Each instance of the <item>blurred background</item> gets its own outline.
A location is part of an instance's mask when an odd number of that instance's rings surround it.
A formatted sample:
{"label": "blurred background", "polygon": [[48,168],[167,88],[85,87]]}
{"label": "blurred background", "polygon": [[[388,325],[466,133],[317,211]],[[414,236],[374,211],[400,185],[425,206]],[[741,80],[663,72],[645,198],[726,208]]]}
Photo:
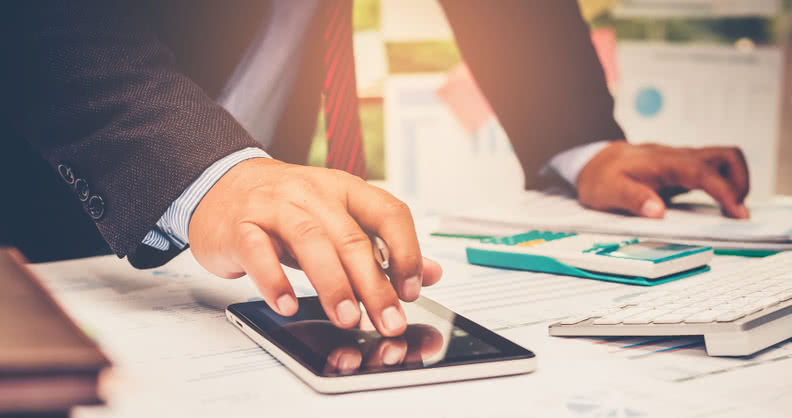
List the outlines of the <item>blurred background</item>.
{"label": "blurred background", "polygon": [[[582,12],[591,27],[591,35],[616,103],[616,116],[631,141],[698,146],[728,144],[741,146],[746,154],[752,177],[751,199],[761,199],[777,193],[792,194],[792,4],[792,0],[579,0]],[[355,0],[355,48],[362,119],[370,178],[386,180],[397,194],[430,199],[435,204],[464,194],[472,198],[522,189],[523,175],[504,133],[466,70],[440,6],[433,0]],[[311,165],[323,165],[327,149],[321,122],[309,156]]]}

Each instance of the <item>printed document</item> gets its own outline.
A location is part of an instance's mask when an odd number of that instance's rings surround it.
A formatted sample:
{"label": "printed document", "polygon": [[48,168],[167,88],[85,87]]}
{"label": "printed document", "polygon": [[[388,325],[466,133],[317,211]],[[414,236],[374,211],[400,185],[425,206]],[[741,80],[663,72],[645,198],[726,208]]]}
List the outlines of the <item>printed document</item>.
{"label": "printed document", "polygon": [[660,238],[676,240],[720,241],[716,244],[727,244],[731,242],[750,243],[749,247],[756,248],[763,243],[767,247],[781,249],[792,249],[792,205],[781,202],[750,206],[751,220],[737,220],[724,217],[715,205],[686,205],[682,207],[667,209],[665,218],[660,220],[603,212],[585,208],[574,198],[566,194],[555,192],[526,191],[514,199],[489,202],[478,207],[467,208],[442,217],[435,232],[453,234],[506,235],[536,229],[543,229],[558,232],[585,232]]}
{"label": "printed document", "polygon": [[[564,316],[653,290],[576,278],[469,266],[464,257],[464,241],[426,237],[421,243],[424,254],[439,261],[445,269],[444,279],[434,286],[423,290],[425,295],[533,350],[538,355],[538,371],[527,375],[331,396],[316,393],[229,323],[222,312],[231,303],[258,299],[258,294],[248,279],[224,280],[206,273],[187,251],[164,267],[141,271],[112,256],[33,266],[69,314],[104,348],[117,366],[110,382],[108,407],[79,408],[71,415],[78,418],[159,416],[180,417],[227,416],[256,417],[299,416],[343,417],[369,415],[380,417],[603,417],[614,416],[639,417],[736,417],[745,416],[784,417],[792,407],[792,390],[788,378],[792,373],[791,343],[779,345],[748,359],[721,359],[706,357],[700,340],[557,338],[548,336],[547,325]],[[313,293],[305,275],[289,268],[286,273],[299,296]],[[720,257],[712,269],[729,268],[729,264],[743,259]]]}

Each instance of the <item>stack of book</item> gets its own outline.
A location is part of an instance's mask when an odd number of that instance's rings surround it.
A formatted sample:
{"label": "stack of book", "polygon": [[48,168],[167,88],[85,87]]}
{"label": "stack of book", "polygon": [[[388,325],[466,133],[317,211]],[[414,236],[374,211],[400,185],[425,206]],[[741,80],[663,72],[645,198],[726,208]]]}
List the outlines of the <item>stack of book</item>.
{"label": "stack of book", "polygon": [[23,257],[16,250],[0,249],[0,414],[47,414],[68,411],[74,406],[102,403],[98,390],[99,377],[102,371],[110,366],[110,362],[97,346],[67,315],[25,265]]}

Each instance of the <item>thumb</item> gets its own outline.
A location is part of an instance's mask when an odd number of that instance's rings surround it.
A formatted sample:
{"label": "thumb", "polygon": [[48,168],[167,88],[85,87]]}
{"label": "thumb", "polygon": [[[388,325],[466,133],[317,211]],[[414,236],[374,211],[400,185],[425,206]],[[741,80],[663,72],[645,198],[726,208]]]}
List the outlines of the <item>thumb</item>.
{"label": "thumb", "polygon": [[435,261],[427,257],[423,257],[423,286],[430,286],[434,284],[439,281],[442,276],[443,272],[441,265]]}
{"label": "thumb", "polygon": [[659,219],[664,217],[665,207],[664,202],[653,189],[644,184],[629,178],[625,178],[615,187],[614,199],[610,203],[614,208],[626,210],[637,216]]}

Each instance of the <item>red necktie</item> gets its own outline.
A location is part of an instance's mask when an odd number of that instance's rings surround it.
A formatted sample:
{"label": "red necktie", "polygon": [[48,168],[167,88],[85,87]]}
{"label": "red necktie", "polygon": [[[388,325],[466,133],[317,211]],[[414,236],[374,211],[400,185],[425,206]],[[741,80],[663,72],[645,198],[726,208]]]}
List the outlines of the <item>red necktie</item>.
{"label": "red necktie", "polygon": [[364,154],[357,93],[353,48],[352,0],[337,0],[329,7],[324,8],[330,14],[329,23],[323,35],[324,52],[323,63],[325,74],[323,87],[325,122],[328,144],[326,167],[344,170],[365,179],[367,171]]}

